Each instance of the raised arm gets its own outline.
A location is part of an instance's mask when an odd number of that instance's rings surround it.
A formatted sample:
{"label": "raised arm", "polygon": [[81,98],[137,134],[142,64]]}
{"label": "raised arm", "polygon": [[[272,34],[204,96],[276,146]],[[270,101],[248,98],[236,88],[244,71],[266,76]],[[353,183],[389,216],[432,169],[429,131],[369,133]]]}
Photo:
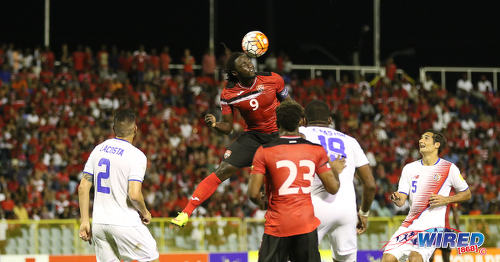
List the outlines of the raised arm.
{"label": "raised arm", "polygon": [[216,122],[216,117],[212,114],[208,114],[206,115],[205,116],[205,122],[207,126],[212,128],[225,134],[230,134],[233,129],[233,115],[231,114],[224,114],[222,117],[222,121],[218,122]]}

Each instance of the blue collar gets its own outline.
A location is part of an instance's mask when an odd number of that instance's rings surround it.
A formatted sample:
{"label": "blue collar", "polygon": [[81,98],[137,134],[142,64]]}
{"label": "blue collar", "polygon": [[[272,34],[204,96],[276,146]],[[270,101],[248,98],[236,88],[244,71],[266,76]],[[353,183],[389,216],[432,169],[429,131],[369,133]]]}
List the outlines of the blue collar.
{"label": "blue collar", "polygon": [[[434,165],[438,164],[440,160],[439,156],[438,159]],[[423,159],[421,159],[421,163],[423,166]]]}
{"label": "blue collar", "polygon": [[129,141],[115,137],[116,138],[112,138],[114,139],[122,141],[129,143],[131,143]]}

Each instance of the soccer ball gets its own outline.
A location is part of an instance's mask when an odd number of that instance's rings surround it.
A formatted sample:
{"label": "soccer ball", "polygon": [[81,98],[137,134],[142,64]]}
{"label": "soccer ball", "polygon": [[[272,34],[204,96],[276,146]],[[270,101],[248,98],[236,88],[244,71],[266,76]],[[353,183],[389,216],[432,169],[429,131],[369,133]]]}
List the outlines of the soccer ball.
{"label": "soccer ball", "polygon": [[265,34],[259,31],[253,31],[249,32],[243,37],[242,42],[242,48],[245,53],[249,56],[254,58],[262,56],[268,49],[269,43],[268,39]]}

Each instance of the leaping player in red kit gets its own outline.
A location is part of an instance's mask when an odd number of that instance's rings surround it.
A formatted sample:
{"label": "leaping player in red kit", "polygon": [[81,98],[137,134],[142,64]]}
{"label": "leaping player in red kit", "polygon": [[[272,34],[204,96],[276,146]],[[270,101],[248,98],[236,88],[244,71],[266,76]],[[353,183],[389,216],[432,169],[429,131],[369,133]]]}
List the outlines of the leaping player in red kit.
{"label": "leaping player in red kit", "polygon": [[220,183],[231,177],[238,169],[251,166],[254,155],[258,147],[278,137],[278,128],[276,122],[276,109],[282,101],[291,100],[285,87],[283,79],[276,73],[257,73],[249,57],[243,53],[233,53],[228,59],[225,70],[228,77],[228,82],[221,95],[222,121],[217,122],[215,116],[211,114],[205,115],[205,123],[210,127],[228,135],[233,129],[233,118],[236,108],[240,113],[248,126],[245,130],[233,143],[229,145],[224,155],[224,159],[216,170],[199,183],[183,211],[175,218],[171,220],[172,224],[182,227],[188,222],[189,217],[196,208],[212,195]]}

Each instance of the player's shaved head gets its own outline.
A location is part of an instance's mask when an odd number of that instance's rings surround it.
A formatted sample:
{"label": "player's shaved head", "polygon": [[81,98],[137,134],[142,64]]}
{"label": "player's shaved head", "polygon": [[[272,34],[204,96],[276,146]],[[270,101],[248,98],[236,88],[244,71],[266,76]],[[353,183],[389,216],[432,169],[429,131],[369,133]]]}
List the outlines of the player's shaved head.
{"label": "player's shaved head", "polygon": [[293,132],[297,130],[299,125],[300,120],[304,117],[304,111],[303,107],[299,104],[291,100],[286,100],[279,105],[276,110],[277,119],[277,123],[278,127],[287,131]]}
{"label": "player's shaved head", "polygon": [[306,119],[308,123],[315,122],[324,122],[328,123],[330,115],[330,111],[329,107],[325,102],[318,100],[313,100],[307,105],[305,109],[305,113]]}
{"label": "player's shaved head", "polygon": [[135,124],[136,118],[134,111],[130,109],[122,109],[115,112],[113,128],[114,131],[116,136],[121,137],[126,137],[131,135],[134,134],[135,130],[136,122]]}

